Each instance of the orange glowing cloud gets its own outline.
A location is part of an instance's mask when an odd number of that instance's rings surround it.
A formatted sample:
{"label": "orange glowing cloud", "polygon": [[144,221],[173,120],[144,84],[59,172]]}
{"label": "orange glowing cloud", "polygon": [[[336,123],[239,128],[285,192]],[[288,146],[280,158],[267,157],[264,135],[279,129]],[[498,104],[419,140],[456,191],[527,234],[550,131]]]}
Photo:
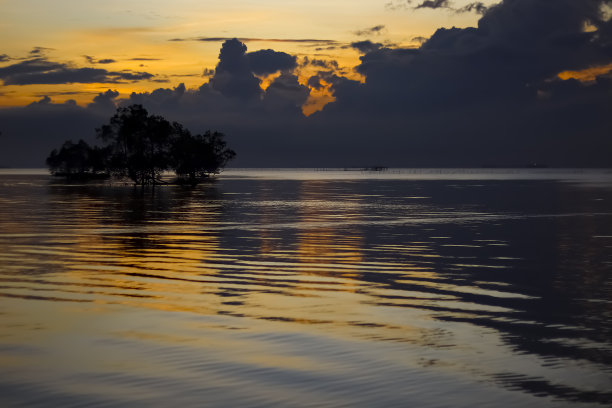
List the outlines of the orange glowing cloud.
{"label": "orange glowing cloud", "polygon": [[607,64],[607,65],[592,67],[583,70],[575,71],[564,71],[558,74],[558,77],[563,80],[573,79],[577,80],[581,82],[590,82],[594,81],[599,76],[607,74],[612,70],[612,64]]}

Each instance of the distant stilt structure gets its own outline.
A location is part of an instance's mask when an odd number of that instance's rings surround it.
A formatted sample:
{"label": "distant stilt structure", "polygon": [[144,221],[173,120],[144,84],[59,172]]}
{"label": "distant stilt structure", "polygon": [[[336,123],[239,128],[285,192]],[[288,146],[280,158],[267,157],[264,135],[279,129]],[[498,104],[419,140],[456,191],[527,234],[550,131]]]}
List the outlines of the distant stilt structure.
{"label": "distant stilt structure", "polygon": [[362,170],[367,171],[387,171],[388,169],[388,167],[382,166],[369,166],[371,167],[366,167]]}

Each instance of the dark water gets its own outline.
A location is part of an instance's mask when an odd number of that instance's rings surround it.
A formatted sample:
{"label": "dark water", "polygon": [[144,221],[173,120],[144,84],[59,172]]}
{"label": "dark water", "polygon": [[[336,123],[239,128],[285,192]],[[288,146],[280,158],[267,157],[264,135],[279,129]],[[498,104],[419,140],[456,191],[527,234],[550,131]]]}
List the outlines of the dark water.
{"label": "dark water", "polygon": [[0,406],[364,406],[473,407],[495,406],[572,407],[612,405],[612,173],[603,171],[455,171],[415,170],[380,173],[290,171],[229,171],[216,182],[191,189],[167,186],[142,192],[125,185],[80,185],[59,183],[42,174],[0,173]]}

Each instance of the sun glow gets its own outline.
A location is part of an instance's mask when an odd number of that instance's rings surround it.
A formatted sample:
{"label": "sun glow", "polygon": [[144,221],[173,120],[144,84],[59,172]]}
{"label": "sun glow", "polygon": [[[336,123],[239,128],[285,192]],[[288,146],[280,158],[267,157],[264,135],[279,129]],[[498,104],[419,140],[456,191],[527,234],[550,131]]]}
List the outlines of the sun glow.
{"label": "sun glow", "polygon": [[592,82],[596,80],[599,76],[608,74],[612,69],[612,64],[607,64],[607,65],[591,67],[583,70],[577,71],[564,71],[558,74],[558,77],[563,80],[573,79],[577,80],[581,82]]}
{"label": "sun glow", "polygon": [[[334,74],[360,81],[353,68],[360,63],[358,53],[350,47],[351,42],[367,39],[395,46],[415,45],[414,38],[426,38],[452,16],[454,26],[474,25],[478,17],[469,13],[460,14],[413,12],[408,8],[392,10],[382,4],[361,1],[358,7],[347,0],[341,0],[331,4],[319,0],[303,4],[283,4],[270,0],[255,4],[246,0],[239,0],[229,5],[222,1],[200,2],[189,0],[178,0],[171,5],[157,0],[145,2],[137,1],[130,4],[113,0],[100,4],[78,3],[68,0],[61,0],[51,3],[38,0],[26,0],[20,3],[0,2],[0,13],[5,19],[0,25],[0,36],[3,40],[3,48],[0,54],[0,69],[35,58],[72,69],[87,69],[150,74],[149,80],[116,80],[31,84],[12,84],[5,80],[0,91],[0,106],[23,106],[49,96],[54,104],[74,100],[78,105],[85,106],[99,93],[110,89],[119,91],[119,99],[126,98],[133,92],[150,92],[159,88],[173,88],[184,82],[186,89],[197,89],[210,78],[202,73],[215,69],[222,41],[209,41],[202,38],[243,38],[249,52],[265,49],[272,49],[295,55],[300,61],[304,58],[333,61],[337,64]],[[310,96],[301,109],[307,116],[334,100],[327,82],[324,87],[310,87]],[[295,73],[302,85],[307,85],[309,78],[317,73],[316,67],[300,67]],[[377,31],[367,31],[368,27],[384,27]],[[264,90],[270,81],[263,81]]]}

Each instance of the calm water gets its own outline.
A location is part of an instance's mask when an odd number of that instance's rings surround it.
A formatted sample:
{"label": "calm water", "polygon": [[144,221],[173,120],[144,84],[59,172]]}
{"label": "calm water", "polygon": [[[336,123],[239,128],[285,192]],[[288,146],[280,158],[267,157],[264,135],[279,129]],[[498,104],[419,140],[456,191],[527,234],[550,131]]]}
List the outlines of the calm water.
{"label": "calm water", "polygon": [[276,406],[553,407],[612,406],[612,172],[543,170],[402,170],[372,173],[337,171],[228,171],[215,182],[193,189],[165,186],[144,192],[122,184],[77,185],[54,181],[43,173],[18,174],[6,170],[0,173],[0,406]]}

